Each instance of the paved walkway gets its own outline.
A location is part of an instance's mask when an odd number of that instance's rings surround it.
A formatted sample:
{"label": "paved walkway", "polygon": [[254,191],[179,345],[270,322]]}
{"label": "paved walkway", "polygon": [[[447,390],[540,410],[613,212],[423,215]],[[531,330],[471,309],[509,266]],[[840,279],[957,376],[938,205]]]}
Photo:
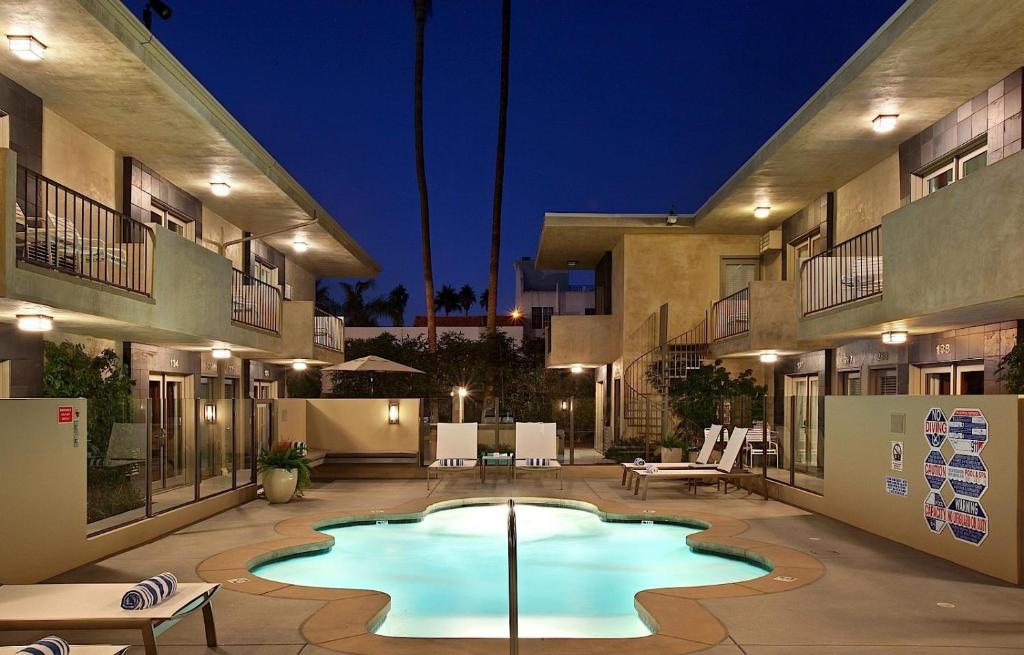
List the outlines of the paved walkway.
{"label": "paved walkway", "polygon": [[[850,654],[1024,653],[1024,589],[1014,587],[826,518],[742,492],[721,496],[708,490],[695,497],[665,485],[642,508],[681,508],[744,519],[750,526],[744,537],[802,550],[820,559],[827,566],[825,576],[807,587],[773,595],[700,601],[726,626],[729,635],[724,642],[703,652],[715,655]],[[234,547],[281,537],[272,530],[277,522],[303,514],[338,510],[387,509],[427,494],[424,480],[359,481],[319,484],[301,501],[284,506],[271,506],[260,499],[140,547],[60,576],[56,581],[131,582],[167,569],[186,581],[198,581],[196,566],[208,557]],[[161,652],[168,655],[336,655],[306,643],[300,632],[300,626],[323,602],[256,596],[223,590],[214,603],[221,646],[215,652],[205,648],[201,618],[191,616],[159,638]],[[553,480],[523,479],[516,486],[513,493],[525,496],[562,496],[615,500],[641,507],[618,483],[618,470],[610,467],[582,467],[568,472],[563,493]],[[506,495],[514,490],[508,483],[492,478],[484,487],[468,478],[442,481],[432,495]],[[119,632],[102,636],[111,643],[139,643],[137,633]],[[17,643],[31,635],[0,633],[1,644]],[[96,643],[101,634],[91,632],[86,643]]]}

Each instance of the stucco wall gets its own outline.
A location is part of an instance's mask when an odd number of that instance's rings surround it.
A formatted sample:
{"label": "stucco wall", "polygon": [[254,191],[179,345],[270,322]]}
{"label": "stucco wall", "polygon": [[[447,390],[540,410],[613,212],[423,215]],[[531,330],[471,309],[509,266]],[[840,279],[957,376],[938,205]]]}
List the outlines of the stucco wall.
{"label": "stucco wall", "polygon": [[900,207],[900,177],[898,152],[894,152],[880,163],[869,169],[836,191],[835,228],[835,243],[839,243],[880,224],[884,215]]}
{"label": "stucco wall", "polygon": [[42,174],[76,191],[112,208],[118,209],[121,160],[113,150],[87,134],[58,114],[43,107],[43,145]]}
{"label": "stucco wall", "polygon": [[563,367],[578,364],[595,366],[607,364],[617,357],[618,351],[615,339],[616,334],[615,317],[611,315],[585,315],[581,316],[553,316],[551,322],[551,351],[547,361],[548,367]]}
{"label": "stucco wall", "polygon": [[[220,246],[226,242],[242,238],[242,230],[217,213],[203,205],[202,211],[203,241],[214,246]],[[233,268],[243,270],[243,250],[241,245],[235,245],[226,249],[223,255],[231,261]]]}
{"label": "stucco wall", "polygon": [[292,289],[292,300],[305,300],[310,301],[315,300],[315,291],[316,277],[300,265],[297,260],[291,257],[286,257],[286,268],[285,266],[287,280]]}
{"label": "stucco wall", "polygon": [[[400,399],[399,425],[388,424],[388,398],[368,399],[318,399],[278,401],[278,409],[287,409],[287,420],[279,413],[278,433],[281,439],[295,434],[294,440],[300,440],[302,433],[310,448],[324,450],[330,453],[417,453],[419,449],[419,399]],[[305,402],[305,410],[298,406]]]}

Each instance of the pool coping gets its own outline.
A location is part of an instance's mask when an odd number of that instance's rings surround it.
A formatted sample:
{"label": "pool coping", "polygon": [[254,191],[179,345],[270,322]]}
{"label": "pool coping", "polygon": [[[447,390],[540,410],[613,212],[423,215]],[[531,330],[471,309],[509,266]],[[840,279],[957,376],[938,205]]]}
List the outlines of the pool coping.
{"label": "pool coping", "polygon": [[[749,527],[745,521],[709,513],[669,509],[633,510],[618,501],[583,499],[568,495],[556,497],[510,496],[523,504],[539,503],[592,511],[605,520],[649,520],[697,528],[702,530],[686,536],[686,544],[695,550],[744,559],[769,569],[763,576],[746,581],[707,586],[656,588],[637,592],[634,601],[638,611],[656,634],[632,638],[521,638],[521,653],[585,653],[589,655],[621,654],[624,648],[639,648],[652,655],[697,652],[721,642],[728,634],[721,622],[698,602],[702,599],[748,597],[791,590],[810,584],[824,575],[824,564],[810,555],[794,549],[738,537]],[[196,570],[198,577],[233,591],[276,598],[325,601],[325,605],[308,617],[299,630],[310,643],[342,653],[411,653],[438,652],[480,655],[507,651],[508,639],[387,637],[371,632],[383,619],[390,606],[390,595],[377,590],[327,588],[288,584],[259,577],[250,570],[273,559],[331,549],[335,538],[317,530],[379,520],[417,520],[432,512],[463,506],[507,502],[509,495],[492,497],[436,497],[413,500],[386,510],[337,511],[310,513],[281,521],[273,529],[284,538],[230,549],[201,561]]]}

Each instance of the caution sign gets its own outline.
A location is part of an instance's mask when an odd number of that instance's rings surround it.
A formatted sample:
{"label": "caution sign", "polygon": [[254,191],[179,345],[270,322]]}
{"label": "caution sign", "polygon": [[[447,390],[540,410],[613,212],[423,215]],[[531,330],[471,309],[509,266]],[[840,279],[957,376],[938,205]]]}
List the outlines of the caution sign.
{"label": "caution sign", "polygon": [[988,440],[988,423],[983,413],[979,409],[957,408],[947,421],[948,437],[954,449],[958,452],[977,454],[981,453]]}
{"label": "caution sign", "polygon": [[934,533],[938,534],[942,532],[945,527],[947,522],[946,515],[947,510],[945,502],[938,491],[933,491],[929,493],[924,502],[924,515],[928,528]]}
{"label": "caution sign", "polygon": [[934,407],[930,409],[924,421],[924,434],[931,447],[937,449],[941,447],[947,437],[948,427],[946,418],[941,408]]}
{"label": "caution sign", "polygon": [[930,450],[924,462],[924,475],[928,485],[933,490],[941,490],[947,479],[947,463],[941,451],[937,450]]}
{"label": "caution sign", "polygon": [[954,537],[958,540],[975,545],[980,545],[988,535],[989,527],[989,521],[980,502],[956,496],[946,511],[946,520]]}
{"label": "caution sign", "polygon": [[891,441],[891,471],[902,472],[903,470],[904,453],[903,442],[899,441]]}
{"label": "caution sign", "polygon": [[972,499],[980,499],[989,486],[989,474],[981,456],[957,452],[950,460],[947,467],[947,474],[950,485],[957,496]]}

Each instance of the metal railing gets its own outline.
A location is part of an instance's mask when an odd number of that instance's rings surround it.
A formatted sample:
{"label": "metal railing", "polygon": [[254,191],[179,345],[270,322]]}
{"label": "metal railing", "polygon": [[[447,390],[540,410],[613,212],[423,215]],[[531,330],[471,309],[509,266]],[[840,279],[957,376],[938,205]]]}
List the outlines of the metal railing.
{"label": "metal railing", "polygon": [[152,277],[154,237],[151,227],[20,165],[17,169],[15,224],[17,260],[77,276],[128,291],[148,296],[152,294]]}
{"label": "metal railing", "polygon": [[281,292],[277,287],[262,281],[237,269],[233,269],[232,290],[232,320],[253,327],[277,333],[279,329],[281,306]]}
{"label": "metal railing", "polygon": [[749,286],[713,303],[713,337],[715,341],[748,332],[750,324],[749,291]]}
{"label": "metal railing", "polygon": [[344,324],[343,319],[327,312],[315,306],[314,311],[314,332],[313,337],[315,345],[334,351],[341,352],[344,348],[343,338],[344,334]]}
{"label": "metal railing", "polygon": [[804,261],[801,267],[801,278],[803,301],[803,314],[807,315],[866,298],[879,295],[883,292],[883,264],[880,225],[864,232]]}
{"label": "metal railing", "polygon": [[510,635],[509,642],[510,655],[517,655],[519,651],[518,620],[518,591],[517,568],[517,540],[515,504],[513,499],[508,499],[508,525],[507,529],[508,547],[508,580],[509,622]]}

